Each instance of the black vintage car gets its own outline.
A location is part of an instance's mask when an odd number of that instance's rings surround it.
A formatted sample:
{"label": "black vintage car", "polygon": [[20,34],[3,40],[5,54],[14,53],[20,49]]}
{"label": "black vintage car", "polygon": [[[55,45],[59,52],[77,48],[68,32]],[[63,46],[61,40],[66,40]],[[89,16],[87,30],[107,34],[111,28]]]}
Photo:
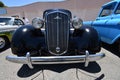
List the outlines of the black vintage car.
{"label": "black vintage car", "polygon": [[70,11],[69,10],[61,9],[50,9],[43,12],[43,19],[38,18],[38,17],[33,19],[32,24],[33,25],[25,25],[17,29],[14,34],[12,38],[11,47],[13,55],[14,54],[18,56],[7,56],[6,59],[13,62],[17,63],[28,64],[29,68],[33,68],[32,64],[51,64],[76,63],[85,62],[85,66],[87,67],[89,62],[98,60],[104,57],[106,55],[102,53],[96,53],[99,52],[101,50],[100,41],[100,39],[96,30],[91,27],[82,26],[82,20],[78,18],[77,17],[72,19],[72,15]]}

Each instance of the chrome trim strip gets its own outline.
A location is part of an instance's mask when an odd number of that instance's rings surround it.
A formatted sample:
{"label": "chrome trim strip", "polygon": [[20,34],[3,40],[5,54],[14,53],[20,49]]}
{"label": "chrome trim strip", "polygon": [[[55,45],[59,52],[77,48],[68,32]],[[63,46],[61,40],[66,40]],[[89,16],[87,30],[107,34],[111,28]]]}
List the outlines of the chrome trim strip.
{"label": "chrome trim strip", "polygon": [[88,50],[87,52],[86,50],[86,55],[82,55],[70,56],[55,56],[41,57],[30,57],[30,53],[28,52],[26,55],[26,57],[22,57],[12,56],[6,56],[6,60],[16,63],[29,64],[27,65],[31,68],[33,68],[32,64],[60,64],[75,63],[80,63],[85,62],[85,67],[87,67],[89,63],[90,62],[91,62],[102,59],[104,56],[105,58],[105,54],[103,53],[89,54]]}
{"label": "chrome trim strip", "polygon": [[[59,47],[59,27],[58,18],[57,21],[57,47]],[[58,14],[57,12],[57,16],[60,16]]]}
{"label": "chrome trim strip", "polygon": [[0,32],[7,32],[14,31],[18,28],[10,28],[6,29],[0,29]]}

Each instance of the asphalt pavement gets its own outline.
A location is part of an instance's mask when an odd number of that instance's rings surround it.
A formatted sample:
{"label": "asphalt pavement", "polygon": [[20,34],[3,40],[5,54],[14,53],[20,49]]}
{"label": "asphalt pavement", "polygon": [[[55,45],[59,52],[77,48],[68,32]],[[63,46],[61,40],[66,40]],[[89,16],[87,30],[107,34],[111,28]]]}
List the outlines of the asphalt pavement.
{"label": "asphalt pavement", "polygon": [[29,69],[27,65],[12,63],[4,59],[8,55],[12,55],[11,50],[10,48],[9,48],[5,50],[0,52],[0,80],[120,80],[120,57],[118,52],[111,51],[111,49],[107,48],[105,48],[106,46],[102,48],[101,52],[104,52],[106,55],[103,59],[99,60],[100,61],[90,63],[88,67],[84,67],[84,63],[74,64],[50,65],[34,65],[34,69]]}

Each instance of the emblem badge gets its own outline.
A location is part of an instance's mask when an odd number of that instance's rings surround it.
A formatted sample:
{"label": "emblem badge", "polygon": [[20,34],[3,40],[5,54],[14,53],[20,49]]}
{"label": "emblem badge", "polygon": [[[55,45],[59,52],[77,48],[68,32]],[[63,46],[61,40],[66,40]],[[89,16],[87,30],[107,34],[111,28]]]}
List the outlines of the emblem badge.
{"label": "emblem badge", "polygon": [[59,53],[60,51],[60,47],[56,47],[56,52]]}

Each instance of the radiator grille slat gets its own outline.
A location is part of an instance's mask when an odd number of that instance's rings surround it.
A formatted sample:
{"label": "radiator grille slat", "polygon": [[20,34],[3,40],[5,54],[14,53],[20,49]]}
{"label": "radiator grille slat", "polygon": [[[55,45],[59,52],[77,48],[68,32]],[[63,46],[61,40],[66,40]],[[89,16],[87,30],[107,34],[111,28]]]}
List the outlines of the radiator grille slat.
{"label": "radiator grille slat", "polygon": [[68,15],[64,13],[58,12],[53,12],[55,13],[51,13],[47,14],[46,19],[46,32],[47,36],[46,37],[47,41],[48,49],[50,53],[58,55],[62,54],[66,52],[68,48],[69,30],[70,22],[69,22],[70,20]]}

